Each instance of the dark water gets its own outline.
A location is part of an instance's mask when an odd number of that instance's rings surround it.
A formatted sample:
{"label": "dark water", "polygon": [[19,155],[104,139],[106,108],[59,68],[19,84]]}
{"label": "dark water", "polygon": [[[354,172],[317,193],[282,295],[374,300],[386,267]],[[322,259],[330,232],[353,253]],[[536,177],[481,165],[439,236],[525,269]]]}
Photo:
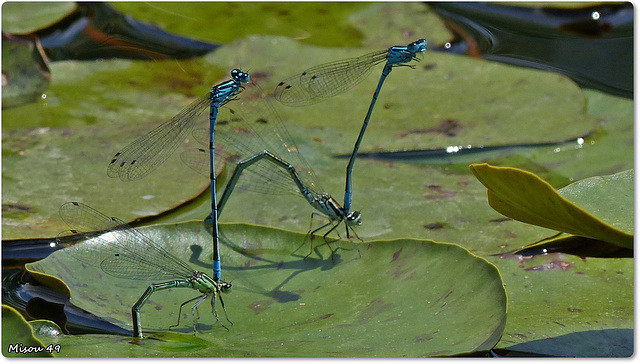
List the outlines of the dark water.
{"label": "dark water", "polygon": [[612,4],[607,3],[594,5],[585,2],[585,7],[577,9],[561,9],[546,7],[543,2],[539,8],[531,8],[481,3],[430,3],[430,7],[444,19],[456,36],[451,48],[442,47],[442,51],[463,52],[472,56],[478,56],[494,61],[557,72],[568,76],[581,86],[628,98],[633,98],[633,7],[632,3]]}

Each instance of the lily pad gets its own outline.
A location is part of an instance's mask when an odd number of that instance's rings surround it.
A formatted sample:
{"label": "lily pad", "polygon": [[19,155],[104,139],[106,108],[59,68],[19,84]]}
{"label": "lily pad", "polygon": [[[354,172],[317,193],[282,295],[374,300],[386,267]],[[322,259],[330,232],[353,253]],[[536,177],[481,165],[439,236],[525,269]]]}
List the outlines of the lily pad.
{"label": "lily pad", "polygon": [[[116,137],[114,129],[102,125],[84,128],[46,128],[23,130],[3,130],[3,223],[7,228],[3,233],[3,238],[20,238],[32,236],[53,236],[67,228],[57,217],[58,207],[69,200],[82,200],[87,199],[103,208],[117,211],[126,196],[138,207],[122,214],[128,219],[157,213],[192,198],[193,194],[204,190],[208,184],[205,178],[186,172],[188,168],[179,162],[179,156],[175,156],[174,163],[168,162],[166,168],[159,170],[152,178],[139,182],[124,183],[107,177],[106,170],[110,157],[105,151],[112,138]],[[165,183],[180,174],[184,174],[179,183]],[[120,130],[131,128],[123,126]],[[88,195],[96,196],[90,199]]]}
{"label": "lily pad", "polygon": [[[471,165],[471,170],[488,189],[489,204],[500,213],[520,221],[567,233],[596,239],[627,248],[632,249],[633,245],[633,205],[632,201],[633,189],[633,171],[626,171],[607,178],[595,177],[574,184],[565,188],[562,194],[557,193],[550,185],[531,173],[511,168],[492,167],[486,164]],[[561,195],[567,196],[573,200],[588,201],[589,212],[588,212]],[[616,221],[616,226],[608,224],[592,214]],[[620,230],[621,227],[627,231]]]}
{"label": "lily pad", "polygon": [[4,357],[48,357],[52,356],[51,352],[47,350],[43,343],[34,337],[31,327],[18,311],[9,306],[2,305],[2,353]]}
{"label": "lily pad", "polygon": [[451,32],[443,23],[440,17],[425,3],[407,2],[401,4],[390,2],[373,2],[362,10],[352,12],[349,18],[350,22],[362,35],[362,45],[383,49],[390,46],[388,42],[391,36],[400,35],[405,39],[412,37],[416,38],[425,37],[432,46],[442,44],[451,39]]}
{"label": "lily pad", "polygon": [[[583,357],[605,356],[618,357],[628,356],[629,350],[627,343],[633,342],[634,316],[634,259],[587,258],[557,253],[530,257],[515,255],[505,255],[489,258],[499,267],[509,294],[509,316],[502,338],[496,347],[501,348],[526,351],[531,354],[548,355],[560,355],[557,343],[575,340],[571,348],[564,349],[564,355]],[[588,331],[589,335],[567,335]],[[611,335],[612,330],[617,330],[618,335]]]}
{"label": "lily pad", "polygon": [[634,170],[627,170],[608,176],[596,176],[584,179],[571,184],[558,190],[559,195],[584,209],[598,218],[606,222],[615,228],[628,234],[633,234],[634,228]]}
{"label": "lily pad", "polygon": [[[182,332],[195,344],[201,339],[208,343],[201,348],[187,351],[172,351],[171,356],[234,356],[409,357],[450,355],[489,349],[499,340],[506,320],[506,293],[496,267],[456,245],[406,239],[355,244],[343,241],[331,244],[336,252],[332,258],[326,245],[315,240],[314,253],[305,259],[310,242],[301,234],[249,225],[232,225],[222,224],[223,279],[233,283],[234,291],[223,297],[230,318],[235,324],[226,331],[202,305],[197,337],[192,337],[191,316],[183,312],[180,326],[167,333],[168,326],[175,324],[178,305],[198,294],[190,289],[173,289],[155,293],[140,312],[145,335],[172,343],[171,336]],[[123,327],[131,328],[130,307],[150,282],[131,281],[114,278],[81,263],[62,250],[41,261],[29,264],[28,269],[35,274],[42,272],[61,278],[70,287],[72,303]],[[141,229],[147,236],[165,244],[166,248],[200,271],[209,271],[211,258],[210,236],[201,223],[190,222],[174,225],[162,225]],[[101,356],[123,356],[130,346],[129,341],[122,340]],[[148,355],[169,356],[154,340],[143,339],[141,344],[149,350]],[[222,309],[219,302],[216,308],[223,321]],[[82,340],[91,340],[87,334]]]}
{"label": "lily pad", "polygon": [[[291,37],[322,46],[356,46],[362,36],[347,20],[350,13],[365,8],[368,4],[356,3],[307,2],[303,3],[229,2],[213,2],[191,3],[187,6],[178,2],[169,2],[153,4],[130,2],[121,2],[112,4],[117,9],[139,20],[156,24],[167,31],[178,34],[197,34],[200,39],[217,42],[228,42],[254,34],[267,34]],[[251,16],[252,22],[245,21]],[[330,22],[332,27],[326,27]]]}
{"label": "lily pad", "polygon": [[72,11],[74,7],[74,2],[7,2],[2,5],[2,16],[3,32],[10,33],[26,33],[35,29],[43,27],[61,18],[66,14]]}

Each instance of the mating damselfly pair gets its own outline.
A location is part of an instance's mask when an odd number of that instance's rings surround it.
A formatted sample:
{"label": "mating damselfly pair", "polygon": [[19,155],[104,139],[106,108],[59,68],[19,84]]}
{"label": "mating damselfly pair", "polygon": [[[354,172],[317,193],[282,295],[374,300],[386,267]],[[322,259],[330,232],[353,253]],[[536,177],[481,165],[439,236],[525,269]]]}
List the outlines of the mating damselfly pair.
{"label": "mating damselfly pair", "polygon": [[[344,201],[343,207],[320,186],[269,100],[259,87],[252,83],[248,74],[236,69],[231,72],[232,79],[212,88],[210,94],[197,100],[167,122],[132,143],[116,154],[109,165],[108,175],[130,181],[142,178],[167,159],[194,128],[193,139],[201,141],[208,140],[208,148],[183,152],[182,158],[188,166],[207,174],[206,165],[211,183],[211,214],[207,217],[213,228],[214,264],[214,280],[220,278],[217,226],[217,221],[243,171],[259,175],[254,185],[266,185],[303,196],[314,209],[314,213],[328,219],[328,223],[310,232],[310,236],[327,226],[334,225],[325,233],[324,238],[344,221],[347,235],[351,227],[362,224],[359,211],[351,211],[352,189],[351,177],[355,158],[383,83],[394,66],[409,66],[410,61],[419,61],[418,55],[426,50],[427,40],[421,39],[404,46],[396,46],[359,57],[333,62],[310,68],[301,74],[286,79],[277,85],[274,95],[282,104],[299,106],[311,104],[347,91],[363,80],[375,64],[386,62],[347,167]],[[215,154],[236,156],[240,160],[219,201],[215,198]],[[195,120],[206,106],[210,106],[209,130],[195,128]],[[217,133],[217,140],[223,140],[225,151],[215,149],[215,137]],[[234,108],[225,104],[242,98],[242,107]],[[251,95],[246,97],[245,86],[251,83]]]}
{"label": "mating damselfly pair", "polygon": [[[329,222],[314,230],[310,230],[309,235],[330,226],[324,237],[327,243],[327,235],[343,223],[348,237],[354,226],[362,224],[359,211],[351,211],[352,189],[351,179],[354,161],[384,81],[395,66],[407,66],[426,50],[426,40],[421,39],[404,46],[396,46],[359,57],[333,62],[314,67],[279,83],[273,96],[267,95],[252,82],[249,74],[238,69],[231,71],[231,79],[211,88],[209,94],[195,101],[171,119],[130,144],[112,158],[107,175],[125,180],[136,180],[148,175],[171,155],[185,139],[191,137],[202,144],[203,148],[187,150],[181,154],[183,161],[190,167],[208,176],[210,181],[211,211],[206,221],[212,224],[213,263],[213,278],[192,269],[177,259],[166,255],[160,246],[128,226],[121,229],[122,221],[102,215],[96,211],[78,203],[67,204],[65,209],[79,211],[82,215],[91,216],[91,220],[82,219],[73,221],[61,210],[63,217],[82,228],[102,228],[115,243],[102,239],[105,249],[96,256],[104,256],[98,266],[106,273],[126,278],[113,267],[118,267],[131,272],[130,276],[150,279],[171,279],[163,283],[152,283],[132,309],[134,324],[134,336],[142,336],[138,311],[154,291],[174,287],[190,287],[203,293],[195,298],[192,310],[210,296],[213,307],[219,294],[230,289],[231,285],[221,280],[221,270],[218,229],[218,220],[241,175],[258,182],[255,189],[267,186],[302,196],[314,209],[313,214],[327,218]],[[342,206],[320,187],[313,173],[269,100],[273,97],[285,105],[300,106],[314,103],[346,91],[362,81],[373,67],[381,62],[385,64],[347,166],[344,202]],[[240,159],[219,201],[216,194],[215,156],[226,157],[230,155]],[[196,120],[209,105],[209,128],[200,128]],[[147,267],[133,267],[133,261],[143,261]],[[223,141],[224,148],[216,147],[215,141]],[[150,257],[141,257],[145,246]],[[161,275],[154,272],[160,267]],[[136,243],[143,248],[133,248]],[[238,108],[233,107],[239,99]],[[161,268],[168,265],[171,269]]]}

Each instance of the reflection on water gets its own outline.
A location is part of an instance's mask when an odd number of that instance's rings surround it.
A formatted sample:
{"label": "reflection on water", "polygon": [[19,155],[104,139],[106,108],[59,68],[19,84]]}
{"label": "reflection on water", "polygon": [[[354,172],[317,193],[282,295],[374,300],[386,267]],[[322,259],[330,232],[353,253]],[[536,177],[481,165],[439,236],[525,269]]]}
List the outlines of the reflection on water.
{"label": "reflection on water", "polygon": [[632,3],[612,4],[602,4],[574,9],[561,9],[548,7],[544,4],[535,8],[478,3],[456,3],[434,3],[429,5],[447,22],[448,27],[456,34],[456,40],[447,47],[442,47],[441,51],[463,53],[510,64],[553,71],[566,75],[583,87],[592,88],[623,97],[633,98],[633,7]]}

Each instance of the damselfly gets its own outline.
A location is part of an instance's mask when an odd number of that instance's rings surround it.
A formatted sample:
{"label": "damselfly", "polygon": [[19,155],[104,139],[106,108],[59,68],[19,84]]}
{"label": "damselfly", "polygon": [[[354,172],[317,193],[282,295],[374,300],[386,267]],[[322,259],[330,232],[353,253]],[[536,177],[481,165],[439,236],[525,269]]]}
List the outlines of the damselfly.
{"label": "damselfly", "polygon": [[358,137],[354,146],[346,171],[345,191],[343,208],[349,212],[352,196],[352,171],[356,155],[362,140],[375,104],[382,86],[393,67],[402,66],[414,67],[406,63],[413,61],[420,61],[416,54],[426,52],[427,40],[419,39],[405,46],[393,46],[388,49],[367,54],[359,57],[336,61],[316,66],[309,69],[300,74],[287,78],[277,85],[274,95],[282,104],[290,106],[299,106],[312,104],[347,91],[363,80],[369,73],[373,66],[386,62],[366,115]]}
{"label": "damselfly", "polygon": [[215,168],[213,155],[215,150],[214,137],[215,124],[219,108],[230,101],[235,100],[244,88],[242,84],[248,82],[250,78],[249,74],[234,68],[231,72],[231,79],[218,85],[212,87],[208,95],[200,98],[181,111],[171,119],[145,135],[139,138],[114,155],[107,169],[108,177],[118,177],[122,180],[136,180],[144,177],[169,158],[174,151],[187,137],[189,133],[195,126],[197,118],[208,105],[210,112],[209,116],[208,145],[210,157],[209,171],[212,214],[211,214],[213,245],[214,252],[213,263],[213,279],[219,282],[221,275],[219,252],[215,182]]}
{"label": "damselfly", "polygon": [[[170,327],[179,326],[182,306],[195,301],[191,308],[193,317],[194,333],[197,325],[197,306],[210,297],[213,313],[217,321],[226,328],[220,321],[215,310],[215,303],[219,296],[223,310],[227,316],[221,294],[231,291],[232,284],[222,281],[215,281],[204,273],[194,270],[187,264],[170,253],[157,243],[116,217],[109,217],[86,205],[76,202],[70,202],[61,206],[60,215],[64,222],[71,228],[70,233],[75,234],[90,232],[99,232],[99,234],[73,246],[65,248],[64,252],[84,263],[101,268],[106,274],[119,278],[147,281],[163,280],[163,283],[152,283],[132,307],[133,329],[133,336],[142,338],[142,330],[140,318],[140,310],[155,291],[180,287],[192,288],[200,292],[200,295],[181,304],[178,315],[178,323]],[[64,232],[58,239],[59,243],[63,238]]]}
{"label": "damselfly", "polygon": [[[268,194],[291,193],[303,197],[314,209],[311,216],[318,215],[328,219],[327,223],[309,232],[310,236],[331,225],[333,226],[323,235],[328,245],[327,236],[344,221],[348,238],[350,229],[358,237],[352,227],[362,224],[359,211],[349,211],[342,208],[339,203],[320,187],[314,175],[270,101],[272,96],[267,95],[253,82],[246,86],[241,103],[236,103],[237,109],[228,107],[221,109],[216,126],[216,135],[219,145],[215,153],[220,157],[239,161],[217,205],[219,217],[241,176],[245,171],[244,184],[250,189]],[[182,153],[183,162],[203,174],[208,156],[205,149],[193,150]],[[196,129],[193,134],[194,138],[204,144],[207,131],[203,129]]]}

